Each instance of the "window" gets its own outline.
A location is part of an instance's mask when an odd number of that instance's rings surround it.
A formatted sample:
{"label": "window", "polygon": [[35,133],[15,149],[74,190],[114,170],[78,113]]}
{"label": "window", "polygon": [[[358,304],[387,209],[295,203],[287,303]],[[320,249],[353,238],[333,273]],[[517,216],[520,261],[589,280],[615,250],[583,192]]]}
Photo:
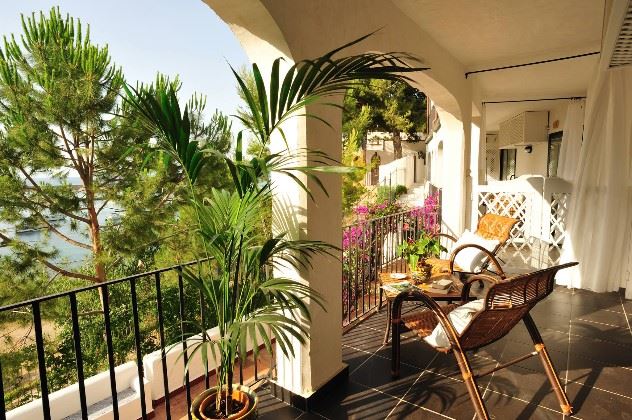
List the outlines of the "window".
{"label": "window", "polygon": [[547,177],[553,177],[557,176],[557,172],[563,132],[561,131],[550,133],[548,141],[548,148],[547,171]]}
{"label": "window", "polygon": [[516,149],[500,149],[500,180],[507,180],[514,179],[516,175]]}

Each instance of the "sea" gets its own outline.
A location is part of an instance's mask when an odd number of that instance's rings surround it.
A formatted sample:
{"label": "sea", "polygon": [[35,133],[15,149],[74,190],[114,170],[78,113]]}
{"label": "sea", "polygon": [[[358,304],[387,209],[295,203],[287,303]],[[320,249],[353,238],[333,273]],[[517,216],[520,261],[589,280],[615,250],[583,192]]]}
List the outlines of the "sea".
{"label": "sea", "polygon": [[[0,219],[0,231],[9,236],[14,237],[29,244],[38,244],[45,250],[49,251],[54,249],[58,249],[58,255],[54,258],[54,262],[70,269],[76,268],[82,265],[91,252],[90,250],[78,247],[69,243],[42,226],[31,226],[19,228],[9,223]],[[54,215],[47,220],[65,235],[75,240],[90,244],[87,226],[80,222],[76,224],[77,230],[72,230],[71,218],[61,215]],[[99,221],[102,226],[111,221],[115,222],[120,219],[122,210],[115,205],[110,203],[99,213]],[[0,247],[0,255],[11,255],[12,251],[9,247]],[[69,181],[74,185],[79,185],[79,178],[69,177]],[[44,182],[55,183],[55,179],[39,179]]]}

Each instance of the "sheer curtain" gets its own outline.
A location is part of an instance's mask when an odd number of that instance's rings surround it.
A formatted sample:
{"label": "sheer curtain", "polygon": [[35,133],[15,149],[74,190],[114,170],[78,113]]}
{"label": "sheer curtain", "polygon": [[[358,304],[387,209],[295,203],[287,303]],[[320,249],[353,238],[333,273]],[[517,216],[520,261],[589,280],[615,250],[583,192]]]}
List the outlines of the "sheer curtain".
{"label": "sheer curtain", "polygon": [[557,171],[558,177],[570,182],[574,181],[576,170],[580,155],[584,125],[584,112],[585,100],[574,99],[570,101],[568,105],[565,122],[563,128],[563,133]]}
{"label": "sheer curtain", "polygon": [[[601,71],[589,91],[586,108],[585,131],[569,209],[566,238],[561,261],[580,261],[579,267],[561,271],[557,278],[559,284],[601,292],[616,291],[625,286],[632,267],[630,257],[632,222],[632,168],[632,70],[630,66]],[[626,289],[628,298],[632,296],[632,284],[628,284]]]}

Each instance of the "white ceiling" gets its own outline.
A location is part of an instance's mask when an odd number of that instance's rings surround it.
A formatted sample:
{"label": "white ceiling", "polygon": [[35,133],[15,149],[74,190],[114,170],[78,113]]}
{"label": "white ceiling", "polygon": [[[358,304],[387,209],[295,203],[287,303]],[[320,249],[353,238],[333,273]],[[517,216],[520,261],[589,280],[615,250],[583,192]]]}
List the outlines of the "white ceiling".
{"label": "white ceiling", "polygon": [[[602,28],[605,0],[391,0],[419,26],[462,63],[466,71],[470,71],[549,59],[597,51],[601,49]],[[528,99],[575,96],[584,96],[599,59],[599,54],[587,57],[531,66],[469,75],[479,87],[483,101]],[[515,104],[492,105],[487,107],[487,131],[497,130],[499,122],[526,110],[549,110],[556,102],[528,102]]]}
{"label": "white ceiling", "polygon": [[604,5],[604,0],[405,0],[393,0],[393,3],[470,70],[482,65],[536,55],[541,55],[551,51],[576,50],[588,46],[599,45],[601,40]]}

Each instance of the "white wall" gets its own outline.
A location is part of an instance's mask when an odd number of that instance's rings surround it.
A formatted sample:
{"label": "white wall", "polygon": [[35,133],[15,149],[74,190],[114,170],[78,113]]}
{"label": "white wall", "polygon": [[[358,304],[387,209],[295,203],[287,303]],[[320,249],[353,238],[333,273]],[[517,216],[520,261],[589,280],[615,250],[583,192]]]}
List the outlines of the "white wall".
{"label": "white wall", "polygon": [[434,133],[432,138],[426,147],[431,156],[431,165],[430,183],[442,189],[442,218],[446,232],[459,235],[465,227],[465,214],[467,210],[467,204],[464,200],[466,187],[464,181],[465,173],[470,170],[465,168],[464,155],[465,142],[464,137],[464,125],[452,115],[437,107],[441,122],[441,126],[438,131]]}
{"label": "white wall", "polygon": [[394,187],[398,185],[403,185],[409,188],[414,184],[415,178],[415,163],[416,157],[411,155],[412,156],[406,156],[391,162],[385,165],[380,165],[379,170],[379,181],[380,185],[390,185]]}
{"label": "white wall", "polygon": [[516,158],[516,177],[527,175],[540,175],[546,177],[547,173],[548,143],[535,143],[531,145],[532,149],[531,153],[526,152],[525,147],[517,147]]}

